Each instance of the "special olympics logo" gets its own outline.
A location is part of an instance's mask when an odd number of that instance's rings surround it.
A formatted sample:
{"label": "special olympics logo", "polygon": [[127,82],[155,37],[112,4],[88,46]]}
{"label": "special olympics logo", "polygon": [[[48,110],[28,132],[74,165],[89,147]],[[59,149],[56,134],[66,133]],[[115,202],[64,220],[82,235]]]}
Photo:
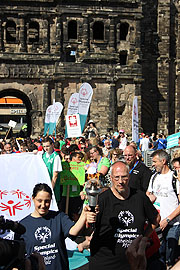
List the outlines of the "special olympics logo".
{"label": "special olympics logo", "polygon": [[21,191],[18,189],[14,190],[10,190],[12,191],[4,190],[0,190],[0,210],[5,212],[6,210],[7,212],[10,216],[14,216],[16,215],[16,211],[20,210],[21,212],[24,208],[28,208],[28,210],[31,206],[31,199],[27,194],[22,191]]}
{"label": "special olympics logo", "polygon": [[38,227],[38,228],[35,232],[35,236],[36,240],[40,241],[41,243],[45,243],[47,239],[51,238],[51,230],[46,226],[42,227]]}
{"label": "special olympics logo", "polygon": [[120,211],[119,216],[118,214],[119,221],[127,226],[130,226],[128,225],[134,222],[134,217],[130,211],[128,210],[126,211]]}
{"label": "special olympics logo", "polygon": [[72,102],[74,106],[77,102],[77,99],[76,98],[72,98],[71,102]]}
{"label": "special olympics logo", "polygon": [[84,88],[81,89],[81,94],[84,96],[86,96],[88,92],[86,92],[88,91]]}

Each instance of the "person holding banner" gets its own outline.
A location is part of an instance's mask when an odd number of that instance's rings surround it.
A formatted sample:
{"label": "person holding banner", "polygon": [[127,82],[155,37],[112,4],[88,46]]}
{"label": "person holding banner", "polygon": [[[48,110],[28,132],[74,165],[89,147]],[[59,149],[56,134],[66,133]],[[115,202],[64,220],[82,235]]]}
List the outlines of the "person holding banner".
{"label": "person holding banner", "polygon": [[34,186],[32,198],[34,205],[34,211],[29,215],[19,222],[26,228],[26,232],[20,237],[25,240],[27,255],[38,252],[44,258],[44,262],[47,270],[67,270],[69,269],[67,253],[65,243],[65,238],[69,236],[73,237],[78,235],[80,231],[86,223],[94,223],[96,219],[96,213],[90,212],[90,208],[86,207],[83,211],[78,221],[74,225],[74,222],[70,220],[68,216],[62,212],[58,212],[49,210],[51,202],[52,196],[52,190],[47,184],[43,183],[39,183]]}
{"label": "person holding banner", "polygon": [[45,164],[48,170],[49,175],[51,180],[52,186],[53,187],[57,203],[58,202],[60,201],[60,179],[58,174],[62,171],[62,169],[60,157],[56,151],[54,151],[54,146],[53,142],[51,138],[48,137],[44,139],[43,143],[43,147],[45,152],[42,157]]}

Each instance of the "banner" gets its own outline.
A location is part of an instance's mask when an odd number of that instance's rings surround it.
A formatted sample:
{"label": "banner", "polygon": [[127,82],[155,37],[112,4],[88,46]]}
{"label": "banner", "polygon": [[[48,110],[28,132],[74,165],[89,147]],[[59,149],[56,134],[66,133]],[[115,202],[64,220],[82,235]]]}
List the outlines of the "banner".
{"label": "banner", "polygon": [[53,105],[51,105],[47,108],[45,118],[44,135],[45,137],[49,128],[49,135],[52,135],[55,130],[55,136],[56,134],[56,124],[60,116],[63,109],[63,105],[59,102],[56,102],[54,101]]}
{"label": "banner", "polygon": [[62,162],[62,166],[63,170],[64,171],[60,172],[60,180],[62,185],[83,185],[85,181],[85,163],[83,162],[78,163],[76,162],[69,162],[71,163],[66,162]]}
{"label": "banner", "polygon": [[[47,183],[51,188],[51,182],[48,171],[42,159],[41,155],[36,155],[32,153],[20,153],[16,154],[12,154],[0,155],[0,177],[1,181],[0,190],[0,215],[4,215],[6,219],[14,220],[15,221],[20,220],[34,211],[34,205],[32,199],[31,199],[34,186],[38,183]],[[53,198],[51,204],[51,210],[58,210],[53,192]]]}
{"label": "banner", "polygon": [[72,115],[66,115],[66,122],[67,130],[67,134],[69,138],[74,137],[80,137],[81,135],[81,130],[80,119],[79,114],[76,114]]}
{"label": "banner", "polygon": [[68,106],[67,115],[78,114],[79,104],[79,93],[76,93],[72,94],[69,100]]}
{"label": "banner", "polygon": [[79,109],[78,111],[80,116],[81,130],[83,132],[87,117],[93,93],[93,90],[90,84],[88,83],[83,83],[80,88],[79,93]]}
{"label": "banner", "polygon": [[136,96],[135,95],[133,102],[132,118],[132,141],[137,142],[138,142],[139,138],[139,127],[138,112],[138,100]]}
{"label": "banner", "polygon": [[180,136],[180,132],[173,134],[167,137],[167,149],[177,146],[179,146],[179,143],[178,143]]}

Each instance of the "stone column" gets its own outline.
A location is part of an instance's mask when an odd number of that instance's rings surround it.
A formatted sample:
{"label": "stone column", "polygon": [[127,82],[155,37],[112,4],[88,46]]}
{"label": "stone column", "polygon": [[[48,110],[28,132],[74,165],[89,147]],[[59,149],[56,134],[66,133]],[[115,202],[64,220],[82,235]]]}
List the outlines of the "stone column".
{"label": "stone column", "polygon": [[56,54],[60,54],[61,50],[61,22],[59,17],[57,18],[56,31]]}
{"label": "stone column", "polygon": [[2,20],[0,17],[0,51],[3,51],[3,31],[2,24]]}
{"label": "stone column", "polygon": [[160,94],[161,98],[159,101],[159,111],[162,117],[158,119],[158,124],[157,126],[159,131],[165,132],[167,135],[169,132],[169,118],[170,114],[169,107],[169,66],[170,61],[169,63],[170,54],[169,56],[170,46],[170,4],[170,0],[165,1],[163,0],[159,0],[158,3],[158,26],[157,24],[160,41],[158,44],[158,47],[160,56],[158,59],[158,84],[159,96]]}
{"label": "stone column", "polygon": [[110,82],[109,85],[109,126],[113,128],[113,130],[117,129],[117,99],[116,90],[116,86],[115,82]]}
{"label": "stone column", "polygon": [[55,98],[56,102],[61,102],[63,104],[64,101],[62,87],[62,82],[55,82]]}
{"label": "stone column", "polygon": [[49,38],[50,40],[49,29],[49,24],[48,19],[46,19],[44,18],[42,25],[42,37],[44,49],[44,53],[49,53],[50,51],[50,42]]}
{"label": "stone column", "polygon": [[115,48],[115,30],[114,32],[115,29],[114,18],[110,18],[110,26],[109,41],[109,45],[112,51],[113,50],[114,52]]}
{"label": "stone column", "polygon": [[[62,103],[64,106],[64,98],[63,87],[63,83],[61,82],[55,82],[55,101],[58,102]],[[57,124],[57,132],[62,131],[65,125],[65,122],[64,109],[61,114],[60,118]]]}
{"label": "stone column", "polygon": [[20,23],[19,34],[20,50],[20,52],[25,52],[27,51],[26,44],[26,40],[25,25],[25,19],[22,17],[20,17],[19,22]]}
{"label": "stone column", "polygon": [[83,44],[86,49],[89,49],[89,37],[90,39],[89,34],[89,27],[88,16],[86,15],[82,15],[84,16],[83,25]]}
{"label": "stone column", "polygon": [[44,83],[43,88],[43,99],[42,106],[43,104],[42,108],[43,116],[45,117],[46,110],[49,104],[49,87],[48,83]]}

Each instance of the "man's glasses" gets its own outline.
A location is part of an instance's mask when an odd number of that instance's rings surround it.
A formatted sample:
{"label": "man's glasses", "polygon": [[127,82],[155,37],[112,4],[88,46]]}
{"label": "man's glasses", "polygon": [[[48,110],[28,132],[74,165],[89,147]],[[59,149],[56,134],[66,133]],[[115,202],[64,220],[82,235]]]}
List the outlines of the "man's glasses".
{"label": "man's glasses", "polygon": [[135,156],[131,154],[128,155],[123,155],[124,158],[131,157]]}
{"label": "man's glasses", "polygon": [[112,176],[116,182],[117,181],[120,179],[123,181],[127,181],[128,180],[128,176]]}

